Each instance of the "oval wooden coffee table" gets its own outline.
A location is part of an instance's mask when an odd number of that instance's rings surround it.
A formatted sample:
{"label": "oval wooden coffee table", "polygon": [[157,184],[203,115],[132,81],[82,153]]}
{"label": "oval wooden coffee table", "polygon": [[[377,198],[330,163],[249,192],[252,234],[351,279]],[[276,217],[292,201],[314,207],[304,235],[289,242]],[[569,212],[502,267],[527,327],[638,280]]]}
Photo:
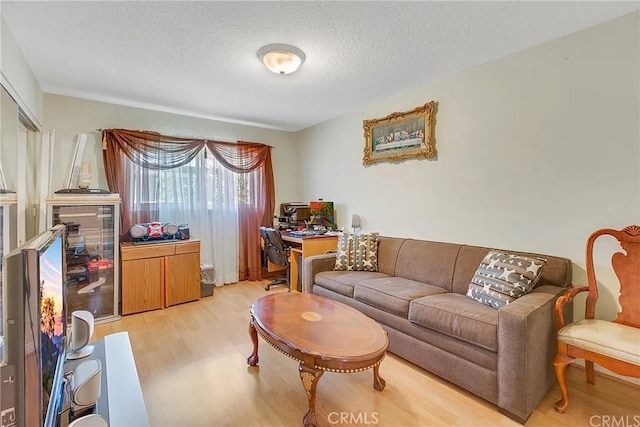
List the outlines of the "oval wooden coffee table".
{"label": "oval wooden coffee table", "polygon": [[249,331],[253,345],[253,352],[246,362],[253,367],[258,363],[258,334],[268,343],[283,353],[299,362],[299,374],[308,398],[309,408],[303,419],[304,426],[316,426],[315,397],[318,382],[325,371],[347,373],[362,371],[373,368],[373,388],[381,392],[385,386],[385,381],[379,376],[379,366],[386,353],[389,341],[386,332],[378,323],[356,310],[342,303],[312,294],[292,292],[271,294],[260,298],[252,304]]}

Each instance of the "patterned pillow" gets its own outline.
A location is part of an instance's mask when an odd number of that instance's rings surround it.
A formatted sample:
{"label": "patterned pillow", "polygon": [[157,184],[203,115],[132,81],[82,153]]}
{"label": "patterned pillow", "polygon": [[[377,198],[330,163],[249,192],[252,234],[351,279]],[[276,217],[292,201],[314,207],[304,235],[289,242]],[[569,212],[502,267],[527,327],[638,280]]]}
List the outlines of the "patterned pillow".
{"label": "patterned pillow", "polygon": [[473,277],[468,289],[466,296],[477,301],[497,309],[505,306],[531,291],[541,276],[544,268],[547,264],[546,259],[510,254],[492,250],[485,257],[481,262]]}
{"label": "patterned pillow", "polygon": [[364,234],[354,234],[342,233],[338,235],[338,241],[336,258],[336,262],[334,270],[351,271],[378,271],[377,249],[378,233]]}

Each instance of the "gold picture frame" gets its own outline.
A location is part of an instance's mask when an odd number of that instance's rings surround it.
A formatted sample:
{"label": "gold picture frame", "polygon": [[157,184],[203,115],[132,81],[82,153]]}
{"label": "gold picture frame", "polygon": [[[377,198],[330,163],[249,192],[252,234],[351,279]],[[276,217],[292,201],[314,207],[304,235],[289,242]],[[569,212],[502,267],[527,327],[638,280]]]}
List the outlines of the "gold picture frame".
{"label": "gold picture frame", "polygon": [[394,162],[416,158],[435,158],[434,122],[435,108],[435,102],[431,101],[423,105],[406,112],[395,112],[385,117],[377,119],[363,120],[365,143],[363,165],[369,165],[379,162]]}

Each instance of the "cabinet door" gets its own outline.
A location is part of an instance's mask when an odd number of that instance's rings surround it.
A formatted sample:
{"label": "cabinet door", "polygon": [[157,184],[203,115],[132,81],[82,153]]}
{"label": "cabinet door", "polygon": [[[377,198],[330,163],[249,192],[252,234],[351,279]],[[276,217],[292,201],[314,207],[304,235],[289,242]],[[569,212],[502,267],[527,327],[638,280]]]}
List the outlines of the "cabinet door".
{"label": "cabinet door", "polygon": [[135,313],[154,309],[163,308],[164,298],[163,280],[164,278],[164,258],[149,258],[125,261],[122,262],[122,314],[128,314]]}
{"label": "cabinet door", "polygon": [[200,259],[199,252],[179,254],[166,258],[167,265],[166,290],[166,306],[172,305],[195,300],[200,299]]}

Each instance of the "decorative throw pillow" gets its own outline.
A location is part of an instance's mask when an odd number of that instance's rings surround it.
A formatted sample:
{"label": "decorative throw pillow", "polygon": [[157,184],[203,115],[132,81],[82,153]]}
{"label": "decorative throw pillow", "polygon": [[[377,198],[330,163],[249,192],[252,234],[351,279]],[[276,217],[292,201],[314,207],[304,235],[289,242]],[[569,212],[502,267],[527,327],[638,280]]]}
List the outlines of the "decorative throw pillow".
{"label": "decorative throw pillow", "polygon": [[542,274],[543,269],[548,264],[545,259],[505,253],[492,249],[481,262],[473,277],[468,289],[466,296],[477,301],[497,309],[505,306],[532,290]]}
{"label": "decorative throw pillow", "polygon": [[338,236],[338,241],[336,258],[336,262],[334,270],[353,271],[378,271],[377,249],[378,233],[364,234],[356,234],[340,233]]}

